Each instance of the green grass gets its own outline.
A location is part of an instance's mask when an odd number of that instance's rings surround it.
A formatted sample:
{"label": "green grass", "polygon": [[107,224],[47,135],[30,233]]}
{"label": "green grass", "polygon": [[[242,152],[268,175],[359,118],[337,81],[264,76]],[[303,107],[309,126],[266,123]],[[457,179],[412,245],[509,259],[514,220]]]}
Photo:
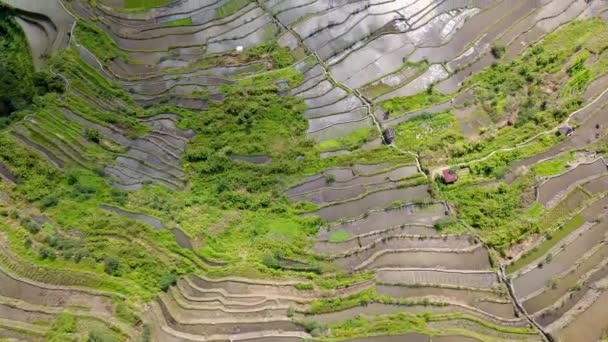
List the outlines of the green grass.
{"label": "green grass", "polygon": [[[359,315],[349,320],[342,322],[325,326],[321,325],[311,325],[306,327],[311,328],[311,333],[325,333],[320,339],[324,341],[339,341],[358,337],[369,336],[401,335],[414,332],[429,335],[445,334],[445,331],[436,331],[427,326],[427,323],[455,320],[464,320],[481,326],[488,329],[510,334],[527,335],[536,335],[538,334],[534,329],[525,327],[514,327],[500,326],[480,319],[474,316],[456,312],[456,313],[439,314],[428,312],[418,314],[402,313],[387,315],[373,316]],[[466,331],[465,335],[477,333],[473,331]]]}
{"label": "green grass", "polygon": [[392,117],[397,117],[406,113],[412,111],[428,107],[446,101],[450,98],[450,95],[445,95],[440,93],[432,87],[428,91],[422,92],[416,95],[407,97],[399,97],[387,100],[380,104],[383,109]]}
{"label": "green grass", "polygon": [[230,0],[223,5],[215,10],[216,12],[216,17],[220,18],[227,17],[234,14],[240,10],[242,8],[248,5],[251,1],[249,0]]}
{"label": "green grass", "polygon": [[446,151],[464,138],[459,128],[458,123],[452,114],[448,112],[432,115],[423,115],[402,123],[395,127],[395,144],[402,149],[419,153],[424,153],[427,157],[435,155],[445,155]]}
{"label": "green grass", "polygon": [[346,136],[336,139],[323,141],[319,143],[318,147],[320,151],[333,151],[346,149],[347,150],[353,150],[359,147],[365,143],[372,140],[377,137],[378,137],[378,133],[375,127],[367,127],[356,130],[350,134]]}
{"label": "green grass", "polygon": [[[384,83],[380,80],[370,82],[368,85],[364,86],[360,89],[361,93],[367,97],[373,99],[389,92],[396,89],[410,81],[421,74],[426,71],[429,66],[428,61],[422,61],[417,63],[413,63],[408,61],[397,71],[392,74],[395,75],[400,74],[405,71],[411,72],[408,79],[402,79],[402,82],[399,84],[394,86],[388,85]],[[403,98],[402,99],[404,101],[408,101]]]}
{"label": "green grass", "polygon": [[512,273],[518,270],[522,267],[537,259],[546,253],[550,249],[571,233],[581,226],[585,221],[584,217],[579,214],[558,229],[552,234],[550,239],[547,239],[529,253],[526,254],[515,262],[507,266],[507,272]]}
{"label": "green grass", "polygon": [[193,25],[192,17],[184,17],[186,18],[177,19],[172,21],[166,22],[161,26],[165,27],[172,27],[189,26]]}
{"label": "green grass", "polygon": [[393,335],[402,334],[408,332],[418,332],[422,333],[426,332],[426,322],[423,316],[405,313],[399,313],[394,315],[386,316],[369,317],[359,316],[344,322],[333,324],[328,327],[329,334],[326,337],[330,340],[338,340],[351,339],[363,336],[388,335]]}
{"label": "green grass", "polygon": [[157,7],[161,7],[166,5],[175,1],[176,0],[124,0],[124,8],[130,10],[148,10]]}
{"label": "green grass", "polygon": [[339,242],[347,240],[350,236],[350,233],[344,230],[338,230],[333,232],[329,235],[328,240],[331,242]]}
{"label": "green grass", "polygon": [[557,157],[537,164],[532,167],[532,171],[539,176],[550,176],[559,174],[567,170],[566,166],[568,162],[574,160],[574,152],[568,152]]}
{"label": "green grass", "polygon": [[120,58],[126,61],[129,60],[128,56],[125,51],[121,50],[113,39],[109,35],[96,25],[93,23],[82,19],[77,21],[74,31],[75,39],[84,46],[100,60],[103,62],[108,62],[115,59]]}

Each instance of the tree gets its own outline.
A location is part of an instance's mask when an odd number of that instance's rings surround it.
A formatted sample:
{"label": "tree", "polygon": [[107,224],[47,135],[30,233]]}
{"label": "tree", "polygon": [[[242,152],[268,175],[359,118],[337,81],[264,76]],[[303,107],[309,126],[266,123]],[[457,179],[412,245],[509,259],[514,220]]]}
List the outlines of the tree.
{"label": "tree", "polygon": [[85,135],[87,138],[89,140],[95,143],[99,143],[101,139],[101,137],[100,133],[96,129],[86,128],[85,131]]}
{"label": "tree", "polygon": [[114,275],[118,269],[120,261],[117,257],[112,256],[107,258],[106,258],[104,262],[104,270],[107,274]]}

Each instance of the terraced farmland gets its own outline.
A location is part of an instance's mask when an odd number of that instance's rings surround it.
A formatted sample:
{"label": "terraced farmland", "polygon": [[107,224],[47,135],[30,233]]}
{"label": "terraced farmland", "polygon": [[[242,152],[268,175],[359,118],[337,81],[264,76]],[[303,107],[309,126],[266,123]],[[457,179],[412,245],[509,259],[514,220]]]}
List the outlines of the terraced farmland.
{"label": "terraced farmland", "polygon": [[608,177],[607,150],[608,4],[601,0],[394,0],[388,1],[252,0],[2,0],[0,8],[0,205],[0,340],[51,341],[476,341],[602,341],[608,337],[607,240]]}

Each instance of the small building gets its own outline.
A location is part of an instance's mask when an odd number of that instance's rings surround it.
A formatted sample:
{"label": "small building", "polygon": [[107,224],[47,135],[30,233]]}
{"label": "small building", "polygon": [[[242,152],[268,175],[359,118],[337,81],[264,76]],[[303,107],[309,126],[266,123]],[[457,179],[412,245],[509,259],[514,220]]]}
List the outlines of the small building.
{"label": "small building", "polygon": [[442,171],[442,182],[445,184],[452,184],[454,183],[458,180],[458,176],[456,172],[452,170],[448,169]]}
{"label": "small building", "polygon": [[387,145],[389,145],[393,143],[395,135],[394,134],[394,130],[392,127],[388,127],[384,132],[384,139]]}
{"label": "small building", "polygon": [[574,132],[574,128],[568,125],[564,125],[558,128],[558,133],[561,135],[565,136],[569,136]]}
{"label": "small building", "polygon": [[288,90],[289,88],[289,83],[285,80],[279,80],[275,82],[280,91]]}

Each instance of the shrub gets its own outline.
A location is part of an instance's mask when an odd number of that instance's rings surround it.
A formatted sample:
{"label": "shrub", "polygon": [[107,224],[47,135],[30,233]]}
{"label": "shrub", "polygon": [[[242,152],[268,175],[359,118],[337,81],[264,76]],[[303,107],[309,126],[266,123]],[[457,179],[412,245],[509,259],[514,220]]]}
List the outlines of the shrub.
{"label": "shrub", "polygon": [[301,290],[312,290],[314,289],[314,285],[311,283],[297,283],[295,286],[296,289]]}
{"label": "shrub", "polygon": [[101,140],[101,134],[96,129],[86,128],[85,131],[85,135],[87,139],[95,143],[99,143]]}
{"label": "shrub", "polygon": [[113,342],[117,340],[112,336],[102,331],[98,330],[94,330],[90,332],[87,339],[87,342]]}
{"label": "shrub", "polygon": [[120,261],[117,257],[112,256],[107,258],[106,258],[104,262],[104,270],[107,274],[114,275],[118,269]]}
{"label": "shrub", "polygon": [[497,59],[500,59],[504,55],[506,51],[506,46],[501,43],[497,42],[492,46],[491,51],[492,55]]}
{"label": "shrub", "polygon": [[42,209],[45,209],[56,206],[58,204],[59,200],[57,196],[55,195],[49,195],[42,199],[41,204]]}
{"label": "shrub", "polygon": [[172,286],[176,284],[177,280],[177,276],[175,273],[171,272],[163,276],[160,280],[160,286],[161,290],[165,292]]}
{"label": "shrub", "polygon": [[318,322],[314,321],[307,321],[305,322],[304,323],[304,327],[307,332],[310,333],[314,330],[320,330],[321,328],[320,324]]}
{"label": "shrub", "polygon": [[39,251],[39,258],[44,259],[42,260],[47,259],[52,260],[56,259],[56,256],[55,251],[48,247],[44,246],[42,246]]}

